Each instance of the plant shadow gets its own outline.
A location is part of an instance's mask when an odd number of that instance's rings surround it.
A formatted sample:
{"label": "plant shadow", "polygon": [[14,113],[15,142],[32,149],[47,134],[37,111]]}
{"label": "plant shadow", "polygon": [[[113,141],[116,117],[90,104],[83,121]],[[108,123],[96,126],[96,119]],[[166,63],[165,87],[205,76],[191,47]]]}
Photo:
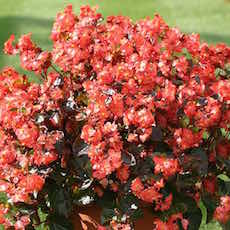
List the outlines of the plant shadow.
{"label": "plant shadow", "polygon": [[200,34],[201,38],[201,40],[210,44],[225,43],[226,45],[230,45],[230,36],[228,35],[223,35],[212,33],[201,32]]}

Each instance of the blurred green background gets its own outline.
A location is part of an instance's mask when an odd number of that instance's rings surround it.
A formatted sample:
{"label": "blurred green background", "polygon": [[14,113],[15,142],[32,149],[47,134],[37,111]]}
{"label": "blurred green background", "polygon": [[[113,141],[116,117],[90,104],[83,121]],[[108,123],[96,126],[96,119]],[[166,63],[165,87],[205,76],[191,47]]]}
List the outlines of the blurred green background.
{"label": "blurred green background", "polygon": [[14,57],[8,57],[2,54],[3,43],[7,40],[9,36],[13,33],[18,37],[23,33],[33,32],[33,39],[43,48],[52,48],[52,44],[49,39],[49,37],[53,22],[57,12],[62,10],[68,4],[73,4],[75,11],[78,12],[80,6],[84,4],[97,5],[99,6],[99,11],[102,12],[105,17],[109,15],[116,15],[120,14],[129,16],[134,20],[148,16],[152,17],[156,13],[160,14],[170,26],[177,26],[184,32],[189,33],[193,32],[200,33],[202,40],[206,41],[210,43],[224,42],[230,45],[230,0],[93,0],[10,0],[0,0],[0,50],[0,69],[5,65],[14,65],[18,68],[18,59]]}

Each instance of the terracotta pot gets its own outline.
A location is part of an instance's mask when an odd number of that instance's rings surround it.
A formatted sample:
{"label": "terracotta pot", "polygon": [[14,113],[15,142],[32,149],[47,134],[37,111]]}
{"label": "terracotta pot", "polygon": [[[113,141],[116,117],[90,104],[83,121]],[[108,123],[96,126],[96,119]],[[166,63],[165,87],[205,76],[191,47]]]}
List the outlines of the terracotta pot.
{"label": "terracotta pot", "polygon": [[[100,207],[99,207],[95,205],[91,205],[93,206],[78,208],[76,209],[72,217],[72,220],[74,224],[74,229],[77,230],[86,230],[82,227],[82,223],[80,222],[84,222],[88,228],[86,229],[89,230],[96,230],[96,228],[94,226],[96,223],[100,223],[100,217],[101,211]],[[153,216],[149,209],[145,208],[143,208],[144,213],[144,217],[141,219],[135,222],[135,230],[151,230],[153,227]],[[87,219],[87,221],[82,221],[85,219]],[[95,224],[91,223],[89,222],[94,222]],[[82,218],[79,217],[81,216]]]}

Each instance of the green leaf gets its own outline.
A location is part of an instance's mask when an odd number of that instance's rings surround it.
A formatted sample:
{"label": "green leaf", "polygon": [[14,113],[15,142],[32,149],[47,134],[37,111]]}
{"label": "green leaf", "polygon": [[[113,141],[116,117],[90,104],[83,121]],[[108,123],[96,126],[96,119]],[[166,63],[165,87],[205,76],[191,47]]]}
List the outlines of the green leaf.
{"label": "green leaf", "polygon": [[225,129],[226,128],[222,128],[220,129],[221,133],[222,136],[226,136],[227,132]]}
{"label": "green leaf", "polygon": [[202,217],[200,228],[201,227],[203,226],[206,225],[207,219],[207,210],[203,202],[202,201],[201,199],[199,202],[199,207],[201,211]]}
{"label": "green leaf", "polygon": [[200,230],[222,230],[222,229],[221,225],[217,222],[215,221],[213,221],[205,225],[203,225],[203,226],[198,229]]}
{"label": "green leaf", "polygon": [[180,125],[181,123],[182,127],[186,127],[190,124],[190,120],[189,117],[188,117],[184,115],[180,120]]}
{"label": "green leaf", "polygon": [[42,222],[46,221],[48,214],[43,212],[40,207],[38,210],[38,215],[40,219],[40,222]]}
{"label": "green leaf", "polygon": [[50,230],[49,226],[48,226],[44,223],[40,224],[40,225],[35,227],[35,230]]}
{"label": "green leaf", "polygon": [[230,140],[230,132],[225,129],[226,128],[221,128],[220,131],[221,135],[225,138],[229,140]]}
{"label": "green leaf", "polygon": [[0,193],[0,203],[2,203],[6,204],[8,200],[8,198],[6,194],[7,193],[1,192]]}
{"label": "green leaf", "polygon": [[205,131],[203,133],[203,139],[207,140],[208,139],[210,135],[209,132]]}
{"label": "green leaf", "polygon": [[184,48],[182,49],[184,56],[185,56],[187,60],[192,60],[192,56],[186,48]]}
{"label": "green leaf", "polygon": [[224,181],[225,182],[230,182],[230,178],[226,175],[224,174],[220,174],[216,177]]}
{"label": "green leaf", "polygon": [[184,48],[183,47],[182,52],[175,52],[172,54],[176,57],[178,57],[185,56],[187,60],[192,60],[192,56],[186,48]]}
{"label": "green leaf", "polygon": [[217,77],[222,76],[226,76],[226,71],[220,68],[216,68],[215,73],[216,78]]}
{"label": "green leaf", "polygon": [[197,133],[201,130],[197,127],[191,127],[191,128],[194,133]]}
{"label": "green leaf", "polygon": [[1,224],[0,226],[0,230],[5,230],[4,226]]}

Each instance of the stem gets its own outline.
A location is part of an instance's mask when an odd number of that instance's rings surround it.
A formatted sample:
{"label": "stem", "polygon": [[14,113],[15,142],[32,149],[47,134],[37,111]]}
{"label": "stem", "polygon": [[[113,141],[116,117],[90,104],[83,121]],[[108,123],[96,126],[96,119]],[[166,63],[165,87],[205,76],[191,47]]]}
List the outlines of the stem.
{"label": "stem", "polygon": [[57,69],[54,65],[51,64],[50,66],[52,69],[63,77],[63,74],[58,70]]}
{"label": "stem", "polygon": [[42,73],[41,72],[42,79],[45,80],[46,78],[46,76]]}

